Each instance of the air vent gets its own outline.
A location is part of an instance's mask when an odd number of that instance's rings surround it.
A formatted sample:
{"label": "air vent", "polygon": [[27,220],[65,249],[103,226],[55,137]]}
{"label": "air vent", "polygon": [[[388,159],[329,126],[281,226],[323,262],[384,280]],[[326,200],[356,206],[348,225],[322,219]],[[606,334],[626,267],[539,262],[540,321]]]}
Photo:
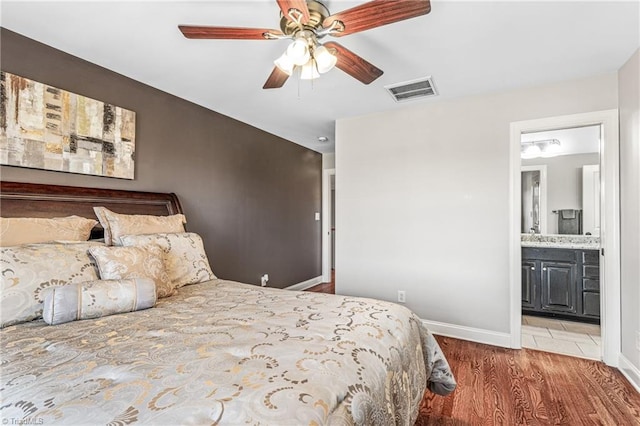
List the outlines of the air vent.
{"label": "air vent", "polygon": [[418,79],[386,86],[385,88],[397,102],[402,102],[422,98],[424,97],[437,95],[431,76]]}

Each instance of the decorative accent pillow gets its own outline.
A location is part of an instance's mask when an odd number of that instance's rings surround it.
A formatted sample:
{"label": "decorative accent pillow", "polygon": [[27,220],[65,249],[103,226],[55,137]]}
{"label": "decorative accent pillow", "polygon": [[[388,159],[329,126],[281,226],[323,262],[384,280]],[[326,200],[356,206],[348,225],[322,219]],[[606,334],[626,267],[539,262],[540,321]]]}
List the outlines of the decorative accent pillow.
{"label": "decorative accent pillow", "polygon": [[98,271],[94,262],[88,252],[89,248],[94,248],[104,245],[99,243],[87,242],[80,243],[67,243],[35,244],[0,248],[0,267],[1,271],[0,284],[0,328],[37,319],[42,316],[44,296],[43,291],[50,287],[61,286],[73,283],[99,279]]}
{"label": "decorative accent pillow", "polygon": [[123,280],[98,280],[72,284],[48,290],[44,303],[43,316],[44,321],[51,325],[55,325],[76,320],[96,318],[104,316],[150,308],[154,306],[157,299],[155,283],[151,278],[136,278]]}
{"label": "decorative accent pillow", "polygon": [[104,241],[106,245],[112,245],[112,240],[111,235],[108,218],[105,214],[105,210],[106,212],[110,211],[104,207],[94,207],[93,210],[101,225],[103,227]]}
{"label": "decorative accent pillow", "polygon": [[90,238],[91,231],[98,222],[92,219],[76,216],[70,216],[59,218],[6,218],[0,217],[0,246],[4,247],[28,244],[48,242],[59,240],[70,241],[86,241]]}
{"label": "decorative accent pillow", "polygon": [[105,241],[107,245],[121,245],[120,238],[125,235],[132,235],[181,232],[185,231],[184,225],[186,221],[184,214],[178,214],[169,216],[135,215],[119,214],[111,211],[103,207],[94,207],[94,211],[105,231]]}
{"label": "decorative accent pillow", "polygon": [[137,246],[158,245],[164,252],[164,259],[168,274],[175,288],[210,280],[217,279],[212,271],[204,249],[203,241],[199,235],[194,233],[161,233],[163,234],[140,235],[132,235],[124,236],[120,238],[122,245],[127,246]]}
{"label": "decorative accent pillow", "polygon": [[165,254],[160,247],[156,245],[149,245],[144,247],[92,247],[89,251],[95,260],[99,270],[101,279],[106,280],[115,280],[137,278],[150,278],[155,282],[157,295],[158,298],[168,297],[175,294],[175,290],[167,273],[163,258]]}

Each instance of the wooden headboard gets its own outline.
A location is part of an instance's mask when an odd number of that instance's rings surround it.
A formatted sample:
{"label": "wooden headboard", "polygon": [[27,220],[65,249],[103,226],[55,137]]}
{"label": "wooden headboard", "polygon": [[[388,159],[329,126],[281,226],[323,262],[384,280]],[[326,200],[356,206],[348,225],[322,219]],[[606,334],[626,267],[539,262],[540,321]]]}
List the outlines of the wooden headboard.
{"label": "wooden headboard", "polygon": [[[46,218],[76,215],[88,218],[96,219],[93,209],[94,206],[103,206],[117,213],[129,214],[170,215],[182,213],[180,202],[174,193],[158,193],[78,187],[25,183],[9,182],[4,181],[0,183],[0,217],[37,217]],[[98,238],[102,236],[102,228],[98,224],[92,233],[92,238]]]}

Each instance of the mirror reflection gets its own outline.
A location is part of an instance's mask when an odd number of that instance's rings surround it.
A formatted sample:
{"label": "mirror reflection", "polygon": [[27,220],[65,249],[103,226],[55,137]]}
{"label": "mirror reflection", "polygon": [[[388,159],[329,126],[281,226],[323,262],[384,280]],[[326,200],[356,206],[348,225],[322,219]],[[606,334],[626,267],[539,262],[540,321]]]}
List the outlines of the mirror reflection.
{"label": "mirror reflection", "polygon": [[540,212],[540,170],[522,170],[522,226],[521,233],[541,233]]}
{"label": "mirror reflection", "polygon": [[522,134],[521,156],[522,160],[522,206],[521,233],[549,234],[599,235],[600,210],[599,193],[600,183],[599,170],[600,156],[599,152],[600,126],[586,127]]}

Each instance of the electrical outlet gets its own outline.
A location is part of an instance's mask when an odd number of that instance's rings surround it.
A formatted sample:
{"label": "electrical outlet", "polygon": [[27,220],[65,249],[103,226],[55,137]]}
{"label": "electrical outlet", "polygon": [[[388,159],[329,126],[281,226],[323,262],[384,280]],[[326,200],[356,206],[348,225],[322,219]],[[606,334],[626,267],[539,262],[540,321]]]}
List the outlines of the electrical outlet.
{"label": "electrical outlet", "polygon": [[399,290],[398,293],[398,302],[403,303],[407,302],[406,301],[406,295],[405,291],[401,290]]}
{"label": "electrical outlet", "polygon": [[261,278],[261,286],[263,287],[267,286],[267,281],[268,283],[269,278],[268,274],[264,274]]}
{"label": "electrical outlet", "polygon": [[636,348],[639,352],[640,350],[640,331],[636,331]]}

